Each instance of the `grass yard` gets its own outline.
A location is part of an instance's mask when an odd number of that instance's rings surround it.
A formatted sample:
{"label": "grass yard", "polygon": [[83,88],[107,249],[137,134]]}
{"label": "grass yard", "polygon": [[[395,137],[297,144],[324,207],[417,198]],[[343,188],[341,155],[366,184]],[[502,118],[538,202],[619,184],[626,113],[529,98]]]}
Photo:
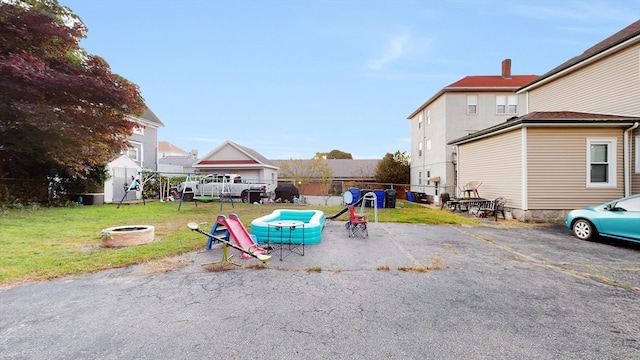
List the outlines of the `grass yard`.
{"label": "grass yard", "polygon": [[[116,204],[62,208],[50,208],[14,210],[0,210],[0,223],[2,227],[0,238],[0,287],[20,283],[50,279],[73,274],[79,274],[132,265],[192,251],[203,249],[207,239],[186,227],[187,222],[210,223],[202,229],[209,229],[218,214],[236,213],[249,231],[252,219],[271,213],[276,208],[309,209],[321,210],[328,216],[338,213],[343,206],[316,206],[285,204],[263,205],[224,203],[220,212],[220,203],[199,203],[197,207],[192,203],[184,202],[179,212],[177,202],[164,202],[152,201],[145,204],[122,205],[119,209]],[[436,224],[479,224],[478,221],[447,212],[400,200],[393,209],[378,209],[378,222]],[[106,228],[129,225],[151,225],[155,227],[155,241],[145,245],[121,248],[102,248],[101,231]],[[348,212],[338,217],[338,221],[348,221]],[[373,208],[367,211],[372,218]]]}

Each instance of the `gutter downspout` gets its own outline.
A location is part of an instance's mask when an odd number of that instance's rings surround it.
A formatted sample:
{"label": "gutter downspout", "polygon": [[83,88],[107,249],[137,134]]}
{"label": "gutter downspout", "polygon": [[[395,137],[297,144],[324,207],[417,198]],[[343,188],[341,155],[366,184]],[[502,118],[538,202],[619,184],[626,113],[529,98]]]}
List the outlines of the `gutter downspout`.
{"label": "gutter downspout", "polygon": [[633,126],[629,128],[624,131],[623,140],[623,154],[624,158],[623,162],[624,182],[624,196],[630,196],[631,192],[631,180],[630,151],[630,142],[631,132],[640,126],[640,122],[635,122]]}

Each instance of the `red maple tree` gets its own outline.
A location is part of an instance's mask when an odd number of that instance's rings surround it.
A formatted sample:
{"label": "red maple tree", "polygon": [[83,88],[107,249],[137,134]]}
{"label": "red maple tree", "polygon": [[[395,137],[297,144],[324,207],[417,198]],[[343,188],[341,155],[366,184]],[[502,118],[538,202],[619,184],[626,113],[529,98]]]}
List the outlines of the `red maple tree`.
{"label": "red maple tree", "polygon": [[80,19],[68,8],[58,4],[57,0],[22,0],[11,3],[0,3],[0,186],[28,184],[30,188],[40,187],[39,197],[45,196],[52,178],[83,178],[108,163],[116,153],[126,149],[135,123],[129,120],[128,115],[140,115],[146,107],[137,85],[112,72],[107,62],[100,57],[88,54],[79,46],[79,41],[87,35],[87,29]]}

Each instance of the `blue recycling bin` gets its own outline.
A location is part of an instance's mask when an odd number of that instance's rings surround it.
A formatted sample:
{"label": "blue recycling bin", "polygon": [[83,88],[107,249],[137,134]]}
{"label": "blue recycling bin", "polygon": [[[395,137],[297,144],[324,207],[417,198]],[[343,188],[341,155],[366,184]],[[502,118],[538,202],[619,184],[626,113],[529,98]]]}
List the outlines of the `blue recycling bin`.
{"label": "blue recycling bin", "polygon": [[384,208],[385,196],[385,190],[374,190],[374,192],[376,196],[376,207],[379,208]]}
{"label": "blue recycling bin", "polygon": [[407,200],[410,202],[414,202],[414,200],[413,193],[409,191],[410,192],[405,193],[407,194]]}
{"label": "blue recycling bin", "polygon": [[352,202],[346,205],[351,205],[357,202],[360,198],[360,189],[358,188],[351,188],[348,190],[352,195]]}

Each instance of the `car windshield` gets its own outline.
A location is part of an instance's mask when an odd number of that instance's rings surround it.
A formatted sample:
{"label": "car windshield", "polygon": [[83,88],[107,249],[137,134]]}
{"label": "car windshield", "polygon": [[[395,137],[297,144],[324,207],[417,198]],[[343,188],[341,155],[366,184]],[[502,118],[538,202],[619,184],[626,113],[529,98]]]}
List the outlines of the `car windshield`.
{"label": "car windshield", "polygon": [[617,211],[627,211],[640,212],[640,197],[633,198],[623,199],[616,201],[612,202],[604,206],[604,210]]}

